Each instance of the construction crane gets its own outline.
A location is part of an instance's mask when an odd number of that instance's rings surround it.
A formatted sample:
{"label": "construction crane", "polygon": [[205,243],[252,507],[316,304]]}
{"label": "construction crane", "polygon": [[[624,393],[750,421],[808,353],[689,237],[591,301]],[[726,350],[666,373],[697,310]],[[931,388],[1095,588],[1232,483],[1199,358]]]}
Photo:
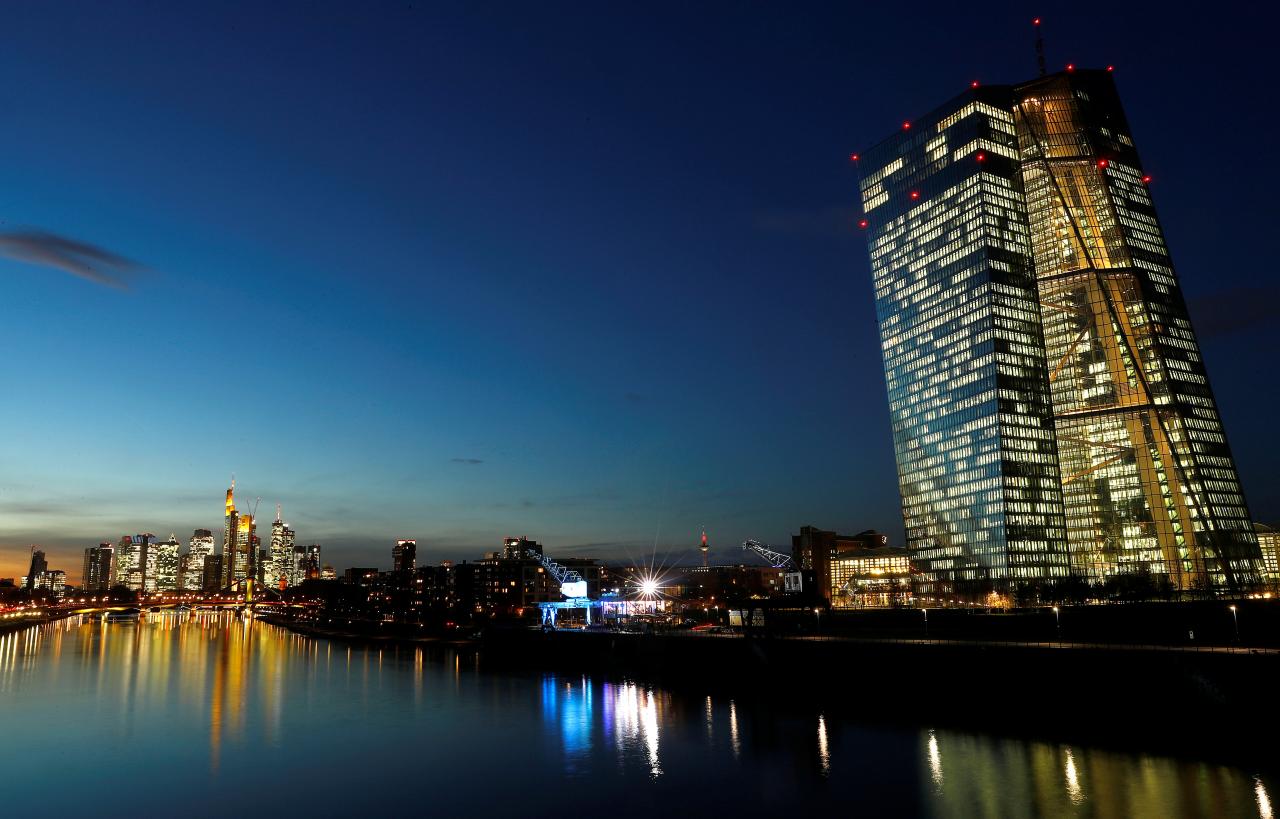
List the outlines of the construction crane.
{"label": "construction crane", "polygon": [[529,549],[525,552],[527,557],[536,561],[559,585],[560,592],[566,597],[574,599],[587,597],[587,583],[577,571],[560,565],[537,550]]}
{"label": "construction crane", "polygon": [[791,568],[792,560],[790,556],[770,548],[755,540],[748,539],[741,544],[744,551],[752,551],[764,558],[773,568],[778,569]]}

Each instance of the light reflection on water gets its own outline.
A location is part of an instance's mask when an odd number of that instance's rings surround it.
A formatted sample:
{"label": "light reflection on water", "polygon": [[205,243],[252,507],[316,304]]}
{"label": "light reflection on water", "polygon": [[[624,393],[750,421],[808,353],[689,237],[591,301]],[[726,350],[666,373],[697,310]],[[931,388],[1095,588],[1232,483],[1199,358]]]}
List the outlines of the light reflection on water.
{"label": "light reflection on water", "polygon": [[[945,730],[867,728],[833,715],[707,696],[687,697],[635,681],[603,681],[584,676],[484,673],[477,657],[448,650],[368,648],[319,641],[228,614],[149,615],[139,624],[68,621],[0,636],[0,717],[9,737],[22,737],[22,749],[0,766],[0,785],[11,811],[42,806],[46,793],[19,786],[57,776],[68,801],[94,805],[93,815],[146,815],[145,799],[182,804],[184,816],[225,815],[220,800],[229,793],[275,795],[236,806],[240,816],[277,815],[280,798],[294,811],[321,816],[381,809],[421,812],[420,790],[427,787],[439,815],[554,815],[570,804],[609,799],[611,816],[651,814],[671,805],[747,815],[858,806],[863,812],[947,816],[1093,815],[1114,816],[1191,814],[1272,817],[1273,771]],[[404,791],[376,784],[397,781],[414,786]]]}

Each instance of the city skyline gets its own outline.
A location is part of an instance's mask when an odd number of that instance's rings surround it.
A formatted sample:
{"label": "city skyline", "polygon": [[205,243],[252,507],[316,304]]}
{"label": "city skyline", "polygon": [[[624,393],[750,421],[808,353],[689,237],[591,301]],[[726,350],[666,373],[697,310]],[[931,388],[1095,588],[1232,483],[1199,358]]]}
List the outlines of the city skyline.
{"label": "city skyline", "polygon": [[[284,504],[302,543],[324,543],[326,562],[347,566],[389,561],[388,543],[414,536],[421,560],[471,555],[524,531],[562,553],[617,559],[657,546],[695,560],[701,530],[727,548],[749,537],[779,544],[805,524],[846,532],[873,528],[903,538],[868,265],[856,226],[857,178],[844,157],[977,78],[992,84],[1028,76],[1034,64],[1028,20],[972,20],[967,12],[940,11],[938,30],[1006,37],[998,53],[925,31],[872,43],[849,35],[892,19],[884,11],[810,12],[784,34],[765,11],[733,17],[732,36],[714,34],[724,17],[703,9],[683,19],[690,40],[715,36],[716,59],[657,25],[602,11],[587,22],[610,33],[582,43],[514,12],[503,22],[472,12],[371,15],[345,37],[383,39],[385,54],[369,74],[318,30],[328,25],[274,9],[245,20],[243,64],[209,64],[199,56],[213,39],[151,9],[136,35],[137,11],[109,20],[88,9],[65,33],[75,55],[63,66],[40,48],[59,11],[21,9],[0,65],[33,79],[9,103],[22,114],[0,138],[12,162],[0,182],[27,195],[0,213],[9,250],[0,262],[19,354],[11,362],[23,396],[0,411],[9,434],[0,456],[0,576],[21,576],[33,543],[74,575],[84,549],[127,532],[219,530],[217,495],[232,471],[247,477],[246,495]],[[1113,28],[1144,27],[1139,41],[1067,11],[1047,14],[1050,64],[1114,65],[1184,286],[1255,521],[1280,519],[1280,489],[1271,470],[1266,367],[1277,329],[1258,318],[1272,286],[1252,260],[1266,258],[1265,203],[1277,170],[1251,167],[1246,186],[1207,149],[1219,122],[1269,132],[1269,116],[1213,76],[1251,71],[1250,32],[1205,38],[1205,57],[1192,66],[1159,43],[1223,23],[1152,20],[1120,10]],[[28,262],[49,237],[69,237],[124,260],[125,290]],[[401,64],[428,73],[458,68],[458,90],[419,97],[408,79],[383,88],[384,70]],[[488,51],[471,59],[441,44],[440,30],[498,27]],[[266,46],[297,24],[321,41],[279,58]],[[398,26],[435,44],[448,59],[414,58],[412,41],[385,37]],[[624,30],[671,62],[611,52]],[[246,331],[224,336],[219,316],[243,300]],[[488,113],[460,116],[454,93],[498,102]],[[529,70],[484,73],[480,62],[496,53]],[[358,122],[327,113],[328,93],[364,113]],[[176,76],[189,103],[178,115],[164,105]],[[1189,122],[1168,100],[1195,98],[1204,116]],[[567,143],[515,132],[526,118]],[[582,64],[603,64],[608,83],[583,78]],[[629,203],[620,213],[595,206],[602,197]],[[66,110],[100,123],[84,134]],[[653,115],[632,135],[634,106]],[[286,89],[296,108],[272,114]],[[898,67],[899,77],[872,72],[876,62]],[[698,114],[706,99],[721,105],[713,117]],[[219,388],[231,376],[244,391]]]}

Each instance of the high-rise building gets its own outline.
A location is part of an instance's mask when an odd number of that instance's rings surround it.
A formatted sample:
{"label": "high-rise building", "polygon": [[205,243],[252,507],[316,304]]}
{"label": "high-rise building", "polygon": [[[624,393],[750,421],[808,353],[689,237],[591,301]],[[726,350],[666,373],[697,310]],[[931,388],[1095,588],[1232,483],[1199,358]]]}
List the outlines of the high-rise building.
{"label": "high-rise building", "polygon": [[213,555],[215,548],[215,541],[211,531],[207,529],[195,529],[190,540],[188,552],[181,557],[180,561],[179,584],[182,589],[188,591],[200,591],[205,588],[204,579],[204,573],[206,560]]}
{"label": "high-rise building", "polygon": [[48,568],[45,552],[33,547],[31,554],[30,566],[25,585],[28,590],[37,588],[38,577],[47,572]]}
{"label": "high-rise building", "polygon": [[281,507],[277,504],[277,514],[272,526],[270,545],[270,566],[265,582],[274,587],[282,583],[287,586],[297,582],[297,559],[295,549],[295,532],[281,519]]}
{"label": "high-rise building", "polygon": [[112,567],[114,552],[114,545],[109,542],[103,542],[98,545],[85,549],[81,583],[82,588],[85,593],[95,594],[105,592],[110,588],[112,580]]}
{"label": "high-rise building", "polygon": [[398,540],[393,549],[393,571],[397,574],[411,574],[416,566],[416,540]]}
{"label": "high-rise building", "polygon": [[301,545],[295,545],[293,551],[293,555],[290,565],[292,569],[289,579],[289,586],[299,585],[303,580],[307,579],[307,548]]}
{"label": "high-rise building", "polygon": [[322,574],[321,553],[321,546],[318,544],[312,544],[306,547],[305,554],[300,563],[303,575],[303,579],[320,579]]}
{"label": "high-rise building", "polygon": [[234,478],[226,494],[223,549],[223,586],[229,588],[238,588],[247,579],[256,579],[259,573],[258,564],[258,539],[256,533],[256,525],[252,514],[240,512],[236,509],[234,498],[235,482]]}
{"label": "high-rise building", "polygon": [[1254,524],[1255,531],[1259,544],[1262,563],[1263,580],[1271,585],[1280,584],[1280,533],[1271,527],[1260,524]]}
{"label": "high-rise building", "polygon": [[151,564],[154,570],[150,581],[151,590],[162,591],[172,591],[178,589],[179,571],[179,553],[181,545],[175,534],[171,534],[169,539],[155,543],[150,550],[153,557]]}
{"label": "high-rise building", "polygon": [[925,594],[958,589],[967,581],[1002,586],[1074,576],[1095,582],[1117,575],[1142,574],[1181,590],[1209,587],[1239,588],[1258,581],[1258,552],[1235,468],[1129,129],[1109,72],[1076,70],[1045,76],[1017,87],[974,87],[860,156],[861,191],[870,251],[908,544]]}
{"label": "high-rise building", "polygon": [[113,567],[112,586],[128,586],[130,572],[134,570],[134,565],[137,559],[137,550],[131,536],[126,535],[121,537],[115,552]]}
{"label": "high-rise building", "polygon": [[208,593],[219,592],[223,587],[224,573],[222,568],[225,555],[217,554],[212,554],[205,557],[202,591]]}
{"label": "high-rise building", "polygon": [[155,566],[156,554],[152,549],[157,537],[151,533],[143,533],[132,536],[122,536],[115,555],[114,585],[123,585],[134,591],[154,591]]}

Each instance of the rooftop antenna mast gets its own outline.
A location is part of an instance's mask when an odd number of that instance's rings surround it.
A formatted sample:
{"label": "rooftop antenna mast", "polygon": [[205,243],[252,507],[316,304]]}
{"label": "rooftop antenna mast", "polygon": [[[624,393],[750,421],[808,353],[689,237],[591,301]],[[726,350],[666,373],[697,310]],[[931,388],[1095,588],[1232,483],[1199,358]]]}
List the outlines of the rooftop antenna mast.
{"label": "rooftop antenna mast", "polygon": [[1044,47],[1044,43],[1041,26],[1042,20],[1037,16],[1033,21],[1036,37],[1035,45],[1039,70],[1039,75],[1042,77],[1047,75]]}

